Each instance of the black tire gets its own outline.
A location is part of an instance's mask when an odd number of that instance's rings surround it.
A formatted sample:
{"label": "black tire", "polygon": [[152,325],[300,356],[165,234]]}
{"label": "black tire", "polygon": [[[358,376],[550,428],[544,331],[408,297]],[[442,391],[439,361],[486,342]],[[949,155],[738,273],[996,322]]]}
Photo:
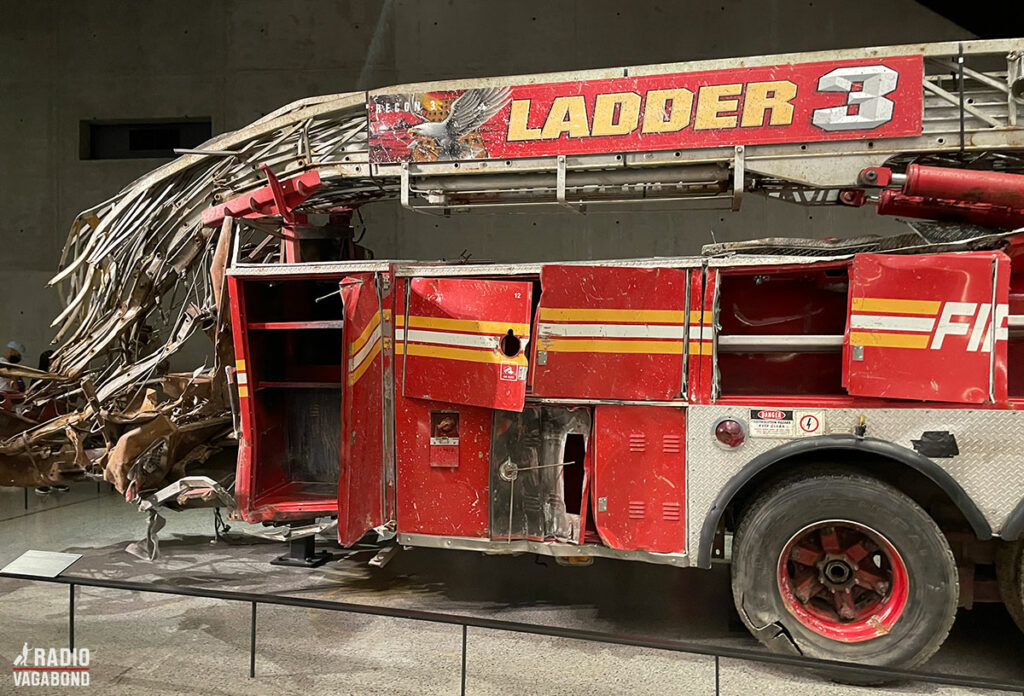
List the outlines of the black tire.
{"label": "black tire", "polygon": [[[910,498],[883,482],[860,474],[833,473],[785,479],[760,494],[743,514],[733,545],[732,584],[736,607],[746,627],[773,652],[798,653],[810,657],[908,669],[921,665],[941,646],[953,623],[958,603],[959,587],[955,561],[945,537],[930,516]],[[791,539],[800,539],[818,524],[832,520],[849,522],[854,532],[865,527],[891,545],[905,568],[905,603],[887,633],[856,642],[844,642],[812,630],[789,609],[781,589],[783,569],[797,566],[782,565],[781,556]],[[876,683],[881,680],[837,672],[833,678],[860,683]],[[827,584],[813,603],[833,595]],[[814,566],[800,568],[813,576]],[[875,563],[882,556],[876,552],[869,563]],[[879,587],[895,587],[893,582]]]}
{"label": "black tire", "polygon": [[1024,540],[1019,540],[1015,542],[1002,542],[997,549],[996,560],[997,577],[1001,597],[1009,613],[1019,628],[1024,632]]}

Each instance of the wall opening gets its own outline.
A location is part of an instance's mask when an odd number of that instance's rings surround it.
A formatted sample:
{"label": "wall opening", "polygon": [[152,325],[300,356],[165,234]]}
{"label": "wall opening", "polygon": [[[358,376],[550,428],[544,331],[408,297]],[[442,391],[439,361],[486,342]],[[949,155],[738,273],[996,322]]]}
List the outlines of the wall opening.
{"label": "wall opening", "polygon": [[212,121],[208,118],[191,119],[163,119],[143,122],[101,121],[81,121],[80,126],[80,160],[118,159],[174,158],[174,148],[195,148],[212,137]]}

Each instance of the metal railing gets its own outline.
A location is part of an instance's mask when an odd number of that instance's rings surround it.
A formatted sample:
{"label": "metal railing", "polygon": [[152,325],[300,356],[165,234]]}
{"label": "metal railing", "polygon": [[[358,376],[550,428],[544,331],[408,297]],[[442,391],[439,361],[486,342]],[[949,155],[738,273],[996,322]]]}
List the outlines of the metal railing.
{"label": "metal railing", "polygon": [[876,681],[915,681],[941,685],[994,690],[1024,694],[1024,682],[1012,682],[983,677],[905,670],[778,654],[754,650],[692,642],[618,634],[508,621],[456,614],[297,597],[200,588],[186,588],[128,581],[72,576],[46,577],[0,573],[0,578],[16,579],[69,585],[68,636],[69,648],[74,649],[75,631],[75,594],[77,586],[193,597],[247,603],[251,605],[249,678],[254,678],[256,673],[257,607],[261,604],[324,610],[458,626],[462,628],[461,677],[461,695],[466,694],[468,628],[473,628],[661,650],[712,657],[715,661],[716,696],[719,692],[720,659],[732,659],[813,670],[827,674]]}

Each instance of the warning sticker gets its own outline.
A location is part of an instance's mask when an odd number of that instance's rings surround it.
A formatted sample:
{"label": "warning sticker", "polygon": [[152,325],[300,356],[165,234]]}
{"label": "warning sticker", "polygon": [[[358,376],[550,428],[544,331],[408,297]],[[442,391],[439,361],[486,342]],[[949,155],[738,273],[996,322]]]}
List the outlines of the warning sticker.
{"label": "warning sticker", "polygon": [[793,410],[765,409],[750,409],[750,416],[749,431],[751,437],[774,438],[791,438],[795,436],[794,415]]}
{"label": "warning sticker", "polygon": [[750,409],[750,418],[749,431],[751,437],[772,438],[795,438],[816,436],[824,434],[823,415],[821,411],[798,411],[767,408],[763,409]]}
{"label": "warning sticker", "polygon": [[794,413],[794,418],[797,425],[797,436],[813,436],[823,434],[823,421],[822,414],[817,411],[798,411]]}

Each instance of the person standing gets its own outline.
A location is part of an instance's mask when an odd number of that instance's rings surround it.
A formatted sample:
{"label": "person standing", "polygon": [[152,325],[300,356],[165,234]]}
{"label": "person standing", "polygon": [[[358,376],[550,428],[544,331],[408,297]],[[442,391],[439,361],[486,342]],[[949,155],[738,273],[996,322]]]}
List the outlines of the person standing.
{"label": "person standing", "polygon": [[[7,363],[12,365],[20,363],[25,352],[25,346],[16,340],[10,340],[7,345],[0,364]],[[6,377],[0,376],[0,393],[20,393],[24,392],[25,386],[24,381],[20,378]]]}

